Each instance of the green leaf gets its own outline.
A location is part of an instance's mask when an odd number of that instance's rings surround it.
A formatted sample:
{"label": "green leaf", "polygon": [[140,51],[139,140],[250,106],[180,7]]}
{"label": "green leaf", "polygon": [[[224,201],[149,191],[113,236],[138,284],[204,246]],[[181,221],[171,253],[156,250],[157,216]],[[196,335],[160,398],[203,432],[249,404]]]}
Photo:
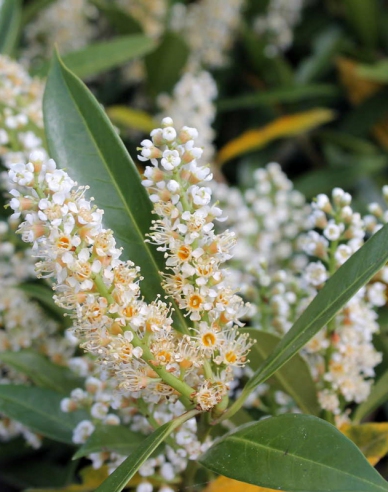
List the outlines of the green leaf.
{"label": "green leaf", "polygon": [[388,371],[386,371],[375,383],[372,387],[369,395],[367,400],[360,404],[355,411],[352,419],[355,423],[359,423],[362,419],[371,413],[388,400]]}
{"label": "green leaf", "polygon": [[95,492],[121,492],[128,482],[134,475],[142,464],[171,433],[174,429],[199,412],[195,410],[193,410],[165,424],[160,427],[144,440],[128,458],[104,481],[102,485],[97,488]]}
{"label": "green leaf", "polygon": [[144,439],[144,435],[139,433],[132,432],[127,428],[121,425],[99,425],[82,447],[77,451],[73,457],[73,459],[77,459],[86,456],[91,453],[106,451],[115,452],[124,455],[129,455],[135,450]]}
{"label": "green leaf", "polygon": [[[54,56],[46,87],[43,104],[44,117],[50,154],[60,166],[69,170],[69,174],[81,184],[90,186],[97,205],[104,210],[104,225],[114,231],[118,245],[124,248],[124,257],[129,259],[139,266],[144,279],[141,284],[143,295],[147,301],[154,301],[158,294],[164,295],[159,272],[165,267],[162,254],[143,240],[151,224],[151,204],[146,191],[142,185],[139,174],[131,158],[108,118],[94,97],[82,82],[65,67],[58,56]],[[177,328],[187,332],[186,320],[176,304],[172,303],[175,308],[175,319]]]}
{"label": "green leaf", "polygon": [[351,164],[347,165],[345,158],[341,167],[337,166],[330,168],[315,170],[307,173],[296,179],[294,183],[295,188],[305,195],[306,197],[311,199],[319,193],[328,193],[335,187],[351,188],[359,179],[368,176],[372,176],[386,168],[388,160],[386,155],[374,155],[364,156],[352,155],[347,157],[352,160]]}
{"label": "green leaf", "polygon": [[347,20],[361,42],[367,49],[374,49],[376,46],[378,38],[378,26],[379,8],[376,0],[343,0],[345,7]]}
{"label": "green leaf", "polygon": [[300,84],[306,84],[320,78],[333,68],[333,60],[339,53],[346,42],[343,32],[339,29],[330,24],[330,26],[317,35],[314,36],[313,49],[313,54],[309,57],[302,58],[302,61],[298,67],[295,74],[295,81]]}
{"label": "green leaf", "polygon": [[70,413],[65,413],[60,410],[60,403],[63,398],[63,395],[48,389],[30,386],[16,385],[0,385],[0,412],[11,418],[16,420],[30,428],[33,431],[44,436],[63,443],[72,444],[72,433],[77,424],[82,420],[87,418],[88,414],[82,411],[78,411]]}
{"label": "green leaf", "polygon": [[67,368],[55,364],[44,356],[30,350],[22,350],[15,352],[0,352],[0,362],[4,363],[12,367],[16,370],[28,376],[37,386],[53,390],[66,395],[75,388],[82,386],[83,382],[82,378],[78,377]]}
{"label": "green leaf", "polygon": [[271,354],[247,383],[240,397],[221,418],[222,421],[227,418],[241,407],[243,402],[254,388],[265,381],[277,371],[289,360],[322,328],[332,319],[335,315],[386,263],[388,259],[388,249],[386,245],[388,241],[388,224],[374,235],[354,254],[345,262],[329,280],[282,339]]}
{"label": "green leaf", "polygon": [[216,442],[200,459],[201,464],[212,471],[237,480],[272,489],[286,490],[290,492],[346,492],[379,492],[388,490],[388,484],[367,461],[355,445],[331,424],[312,416],[287,414],[262,420],[256,423],[246,425],[226,435]]}
{"label": "green leaf", "polygon": [[388,59],[383,59],[373,65],[367,65],[359,64],[356,69],[357,75],[361,78],[367,79],[376,82],[382,83],[384,84],[388,82]]}
{"label": "green leaf", "polygon": [[307,85],[292,86],[260,92],[258,93],[245,95],[234,98],[221,100],[217,103],[217,107],[220,112],[234,110],[244,108],[255,108],[257,107],[288,103],[294,103],[306,100],[324,97],[330,99],[338,98],[340,91],[335,85],[329,84],[311,84]]}
{"label": "green leaf", "polygon": [[[80,78],[85,78],[97,75],[100,73],[120,66],[132,59],[142,56],[150,52],[155,48],[155,44],[153,40],[141,34],[131,35],[118,37],[108,41],[97,42],[86,47],[78,51],[74,51],[63,56],[63,63]],[[45,76],[49,69],[50,63],[48,62],[38,71],[38,75]]]}
{"label": "green leaf", "polygon": [[54,2],[56,0],[35,0],[30,2],[29,2],[24,6],[23,7],[22,20],[22,24],[24,25],[31,21],[40,11],[50,6],[50,4]]}
{"label": "green leaf", "polygon": [[322,130],[315,133],[315,137],[325,143],[328,143],[336,145],[344,150],[350,151],[357,155],[350,155],[351,159],[360,155],[376,155],[379,151],[378,147],[369,140],[356,137],[350,134],[339,131],[331,130]]}
{"label": "green leaf", "polygon": [[91,3],[94,4],[107,19],[112,26],[116,29],[119,34],[138,34],[143,32],[141,24],[135,19],[126,12],[113,4],[110,5],[100,0],[91,0]]}
{"label": "green leaf", "polygon": [[164,92],[171,92],[174,86],[178,81],[186,64],[189,53],[189,49],[184,41],[179,35],[172,32],[167,32],[156,50],[145,58],[145,62],[147,74],[147,79],[152,95],[155,96]]}
{"label": "green leaf", "polygon": [[0,0],[0,54],[11,55],[19,38],[19,32],[21,21],[21,5],[20,0]]}
{"label": "green leaf", "polygon": [[[274,375],[275,382],[279,388],[293,398],[298,407],[305,413],[318,415],[320,411],[320,407],[317,400],[316,387],[311,375],[307,362],[298,354],[297,354],[277,372]],[[269,356],[281,339],[275,335],[253,329],[241,329],[240,331],[244,333],[249,333],[249,337],[258,341],[253,346],[249,355],[250,361],[249,365],[252,369],[256,370],[265,360]]]}

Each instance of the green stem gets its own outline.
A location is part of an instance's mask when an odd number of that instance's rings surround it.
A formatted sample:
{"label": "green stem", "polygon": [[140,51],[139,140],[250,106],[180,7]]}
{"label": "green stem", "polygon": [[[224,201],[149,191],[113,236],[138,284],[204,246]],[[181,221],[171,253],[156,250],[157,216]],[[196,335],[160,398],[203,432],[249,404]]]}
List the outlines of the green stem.
{"label": "green stem", "polygon": [[195,390],[175,376],[167,371],[163,366],[157,366],[152,363],[155,359],[154,355],[153,355],[148,346],[143,343],[136,333],[134,333],[132,329],[133,337],[132,344],[136,347],[140,347],[143,351],[142,357],[150,366],[163,380],[167,384],[179,392],[182,396],[186,398],[188,404],[191,405],[192,403],[193,394],[195,394]]}
{"label": "green stem", "polygon": [[[133,336],[132,344],[136,347],[140,347],[143,351],[142,358],[162,379],[167,384],[173,388],[182,395],[182,403],[188,408],[192,407],[192,395],[195,394],[195,390],[186,383],[182,381],[177,377],[170,373],[162,366],[157,366],[152,363],[155,359],[155,358],[149,348],[131,328],[127,326],[126,329],[132,332]],[[98,273],[94,278],[95,284],[100,294],[107,299],[110,304],[114,303],[113,297],[109,292],[101,276]]]}

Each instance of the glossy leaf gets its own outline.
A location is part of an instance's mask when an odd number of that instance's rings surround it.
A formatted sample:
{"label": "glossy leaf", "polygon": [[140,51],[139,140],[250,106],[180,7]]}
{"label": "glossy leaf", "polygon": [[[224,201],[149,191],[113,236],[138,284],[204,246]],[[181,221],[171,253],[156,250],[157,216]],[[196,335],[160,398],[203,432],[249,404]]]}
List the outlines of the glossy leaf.
{"label": "glossy leaf", "polygon": [[65,413],[60,410],[60,403],[63,398],[63,395],[48,389],[30,386],[16,385],[0,385],[0,412],[13,419],[17,420],[28,427],[35,432],[44,436],[63,443],[72,444],[72,433],[77,424],[82,420],[88,417],[87,413],[80,411],[69,413]]}
{"label": "glossy leaf", "polygon": [[111,106],[106,109],[106,111],[109,117],[115,125],[129,129],[139,130],[143,132],[148,133],[158,126],[158,124],[151,115],[144,111],[133,109],[125,106],[121,106]]}
{"label": "glossy leaf", "polygon": [[235,139],[227,143],[219,152],[217,159],[218,163],[222,164],[234,158],[261,148],[276,139],[281,138],[285,138],[305,133],[323,124],[333,120],[334,116],[333,110],[325,109],[314,109],[305,112],[297,113],[292,115],[282,116],[261,128],[247,131]]}
{"label": "glossy leaf", "polygon": [[369,395],[367,399],[362,403],[358,406],[354,413],[353,418],[354,423],[358,423],[364,418],[388,400],[388,371],[386,371],[375,383],[372,387]]}
{"label": "glossy leaf", "polygon": [[332,99],[338,97],[340,92],[336,86],[329,84],[311,84],[268,90],[252,94],[245,95],[234,98],[221,100],[217,103],[217,107],[220,112],[245,108],[254,108],[264,106],[287,103],[294,103],[317,98],[328,98]]}
{"label": "glossy leaf", "polygon": [[144,435],[130,431],[129,429],[121,425],[99,425],[82,447],[77,451],[73,457],[73,459],[78,459],[91,453],[107,451],[115,452],[124,455],[128,455],[135,450],[144,439]]}
{"label": "glossy leaf", "polygon": [[[155,300],[158,294],[164,295],[161,285],[160,271],[164,268],[163,256],[152,246],[144,240],[151,224],[151,204],[146,191],[142,185],[139,174],[131,158],[108,118],[94,97],[82,82],[64,66],[59,57],[54,56],[46,87],[43,105],[45,125],[50,153],[60,167],[65,167],[73,179],[83,185],[90,184],[96,205],[104,210],[104,226],[113,229],[118,245],[124,248],[124,258],[129,259],[139,266],[144,279],[141,284],[143,295],[147,301]],[[176,307],[175,316],[176,328],[186,331],[186,321],[180,310]]]}
{"label": "glossy leaf", "polygon": [[[71,52],[63,56],[63,63],[75,74],[81,78],[85,78],[97,75],[102,72],[116,68],[133,59],[143,56],[150,52],[155,48],[155,44],[153,40],[141,34],[131,35],[118,37],[111,40],[93,43],[78,51]],[[46,63],[38,72],[40,76],[46,75],[49,69],[49,63]]]}
{"label": "glossy leaf", "polygon": [[229,433],[217,441],[200,459],[201,464],[212,471],[234,479],[260,486],[292,492],[324,492],[336,491],[363,492],[380,492],[388,490],[388,484],[368,462],[356,446],[332,425],[316,417],[297,414],[289,414],[262,420],[256,423],[249,424]]}
{"label": "glossy leaf", "polygon": [[254,388],[265,381],[277,371],[301,349],[320,329],[324,327],[347,302],[388,262],[388,250],[386,246],[388,239],[388,224],[374,235],[353,255],[345,262],[329,280],[278,344],[272,353],[255,373],[244,388],[241,396],[223,416],[222,420],[228,417],[240,408],[243,402]]}
{"label": "glossy leaf", "polygon": [[67,368],[55,364],[44,356],[31,350],[22,350],[15,352],[0,352],[0,362],[4,363],[10,366],[29,377],[34,384],[40,387],[50,389],[68,396],[70,391],[82,385],[83,379],[78,377]]}
{"label": "glossy leaf", "polygon": [[[293,398],[298,407],[305,413],[318,415],[320,411],[320,407],[318,403],[317,396],[316,386],[312,378],[308,365],[301,355],[297,354],[274,374],[275,384],[283,391]],[[244,333],[249,333],[250,338],[258,340],[253,346],[249,355],[250,362],[249,365],[252,369],[256,370],[265,360],[269,356],[281,339],[275,335],[253,329],[241,329],[240,331]]]}
{"label": "glossy leaf", "polygon": [[96,492],[121,492],[131,478],[132,478],[139,468],[157,448],[171,433],[174,429],[178,427],[184,422],[199,412],[193,410],[161,426],[144,440],[128,458],[105,480],[101,486],[96,489]]}
{"label": "glossy leaf", "polygon": [[189,53],[189,49],[183,39],[178,34],[171,32],[167,32],[161,41],[157,49],[150,54],[145,58],[145,62],[147,74],[147,80],[151,91],[154,96],[164,92],[171,92],[173,88],[178,81],[186,64]]}
{"label": "glossy leaf", "polygon": [[238,481],[222,476],[220,476],[209,484],[204,490],[203,492],[273,492],[275,489],[270,489],[253,485]]}
{"label": "glossy leaf", "polygon": [[0,54],[10,55],[13,51],[18,40],[21,20],[21,4],[20,0],[0,0]]}
{"label": "glossy leaf", "polygon": [[377,423],[366,423],[358,425],[356,424],[344,424],[340,429],[348,438],[354,442],[368,460],[369,463],[374,466],[388,453],[388,423],[384,422]]}

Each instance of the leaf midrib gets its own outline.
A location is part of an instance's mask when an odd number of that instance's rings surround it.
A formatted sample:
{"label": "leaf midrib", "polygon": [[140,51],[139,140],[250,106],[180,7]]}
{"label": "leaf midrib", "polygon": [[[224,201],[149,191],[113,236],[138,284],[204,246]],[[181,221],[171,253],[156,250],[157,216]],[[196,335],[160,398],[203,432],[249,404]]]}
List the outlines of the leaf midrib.
{"label": "leaf midrib", "polygon": [[[384,491],[388,491],[388,488],[379,485],[374,482],[369,481],[363,478],[358,476],[334,467],[327,465],[323,463],[318,463],[318,465],[331,470],[338,471],[339,473],[361,481],[367,484],[371,484],[376,487]],[[280,455],[284,455],[284,451],[278,449],[263,445],[254,441],[250,441],[250,440],[235,436],[231,436],[227,438],[230,441],[235,441],[242,442],[246,445],[248,443],[254,446],[268,450]],[[307,458],[294,454],[289,451],[286,455],[295,459],[299,459],[308,463],[312,463],[317,465],[317,462]]]}

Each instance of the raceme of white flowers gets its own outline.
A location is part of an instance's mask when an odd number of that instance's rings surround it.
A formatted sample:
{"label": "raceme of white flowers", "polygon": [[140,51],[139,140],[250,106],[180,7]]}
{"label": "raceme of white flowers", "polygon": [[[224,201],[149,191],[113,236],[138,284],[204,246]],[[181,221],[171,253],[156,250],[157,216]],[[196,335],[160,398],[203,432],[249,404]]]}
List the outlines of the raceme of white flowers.
{"label": "raceme of white flowers", "polygon": [[[245,297],[257,306],[257,310],[249,311],[247,318],[254,327],[282,335],[289,329],[301,313],[330,277],[363,243],[365,234],[375,233],[388,217],[378,204],[370,204],[371,214],[363,218],[351,208],[351,196],[339,188],[333,189],[332,200],[321,193],[313,203],[311,208],[305,205],[304,199],[292,186],[276,164],[269,164],[267,168],[257,170],[254,175],[255,185],[244,193],[216,184],[214,190],[228,216],[227,225],[238,232],[238,253],[231,261],[235,285],[242,285]],[[322,408],[330,412],[338,425],[348,417],[347,407],[350,402],[360,403],[368,397],[374,374],[374,368],[381,360],[381,354],[377,352],[372,343],[372,335],[378,331],[376,308],[386,303],[386,284],[388,277],[388,268],[383,268],[379,274],[353,297],[328,326],[314,337],[303,350],[317,385],[319,402]],[[255,402],[262,391],[259,387],[246,403]],[[256,262],[247,262],[245,258],[255,258]],[[384,192],[388,197],[388,188]]]}
{"label": "raceme of white flowers", "polygon": [[33,152],[28,163],[12,164],[9,174],[12,181],[26,190],[22,193],[13,189],[11,204],[17,218],[22,213],[26,220],[19,226],[23,240],[32,243],[34,254],[42,260],[35,266],[39,277],[55,277],[56,303],[71,311],[76,327],[75,333],[83,340],[83,347],[98,358],[104,366],[118,378],[122,390],[148,402],[173,401],[180,397],[185,405],[195,404],[199,410],[209,411],[227,400],[228,384],[233,378],[233,366],[244,366],[252,342],[238,332],[239,318],[247,311],[242,301],[228,285],[221,264],[231,257],[230,250],[234,242],[234,235],[227,231],[218,235],[214,232],[213,220],[221,215],[221,210],[211,204],[211,190],[204,185],[211,177],[208,167],[201,167],[196,163],[203,151],[193,145],[198,131],[185,127],[177,134],[171,119],[165,118],[164,127],[152,131],[151,140],[142,141],[141,160],[151,160],[152,167],[146,167],[144,183],[154,204],[154,211],[160,218],[154,221],[149,241],[165,252],[169,273],[164,275],[164,286],[167,293],[173,296],[192,322],[191,334],[182,335],[173,330],[169,305],[159,299],[147,305],[140,295],[139,268],[129,261],[120,260],[121,251],[116,248],[112,231],[103,229],[101,222],[103,212],[92,205],[85,197],[85,188],[76,186],[75,182],[51,160],[46,162],[40,152]]}
{"label": "raceme of white flowers", "polygon": [[57,44],[62,54],[83,48],[97,35],[97,26],[95,22],[97,13],[96,8],[87,0],[56,0],[46,8],[39,12],[36,18],[25,27],[26,48],[21,55],[29,66],[38,60],[48,59],[52,52],[54,45]]}
{"label": "raceme of white flowers", "polygon": [[215,136],[212,126],[216,113],[216,109],[213,103],[217,96],[217,87],[213,78],[209,72],[203,71],[196,75],[192,73],[188,72],[184,74],[174,88],[172,95],[160,94],[157,99],[157,102],[162,111],[163,116],[169,115],[173,120],[177,127],[182,127],[188,120],[198,131],[198,137],[195,144],[203,148],[202,160],[206,162],[211,162],[214,155],[214,148],[213,143]]}

